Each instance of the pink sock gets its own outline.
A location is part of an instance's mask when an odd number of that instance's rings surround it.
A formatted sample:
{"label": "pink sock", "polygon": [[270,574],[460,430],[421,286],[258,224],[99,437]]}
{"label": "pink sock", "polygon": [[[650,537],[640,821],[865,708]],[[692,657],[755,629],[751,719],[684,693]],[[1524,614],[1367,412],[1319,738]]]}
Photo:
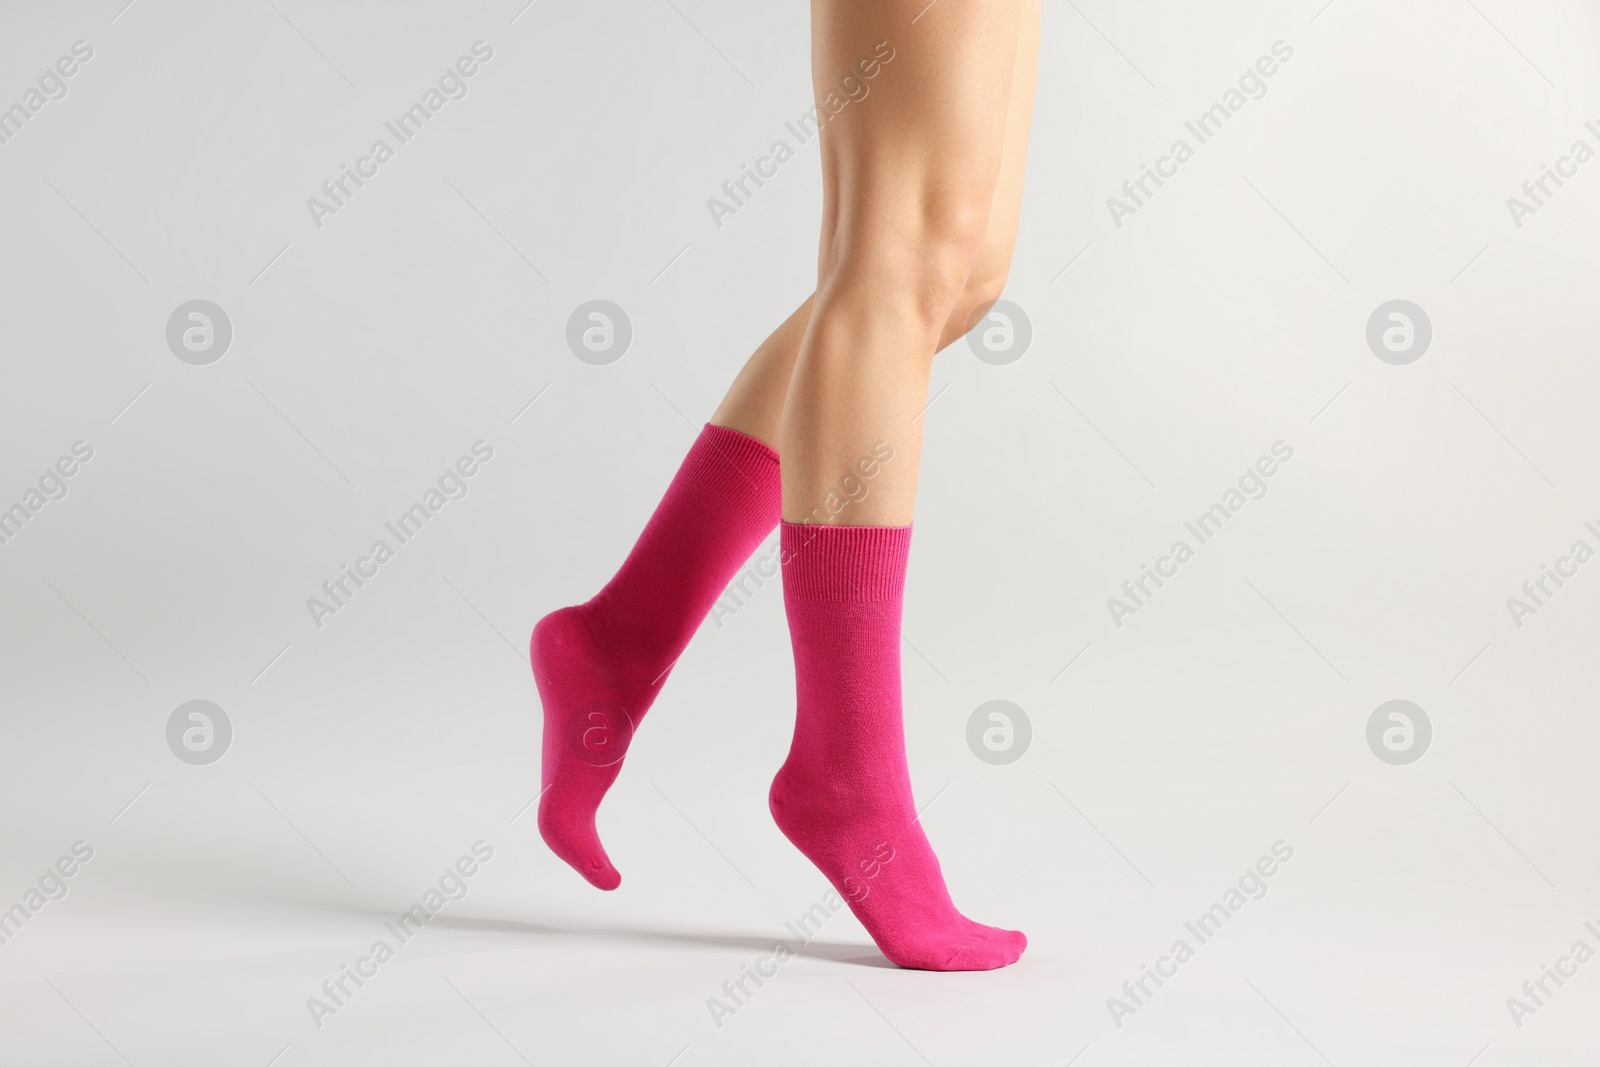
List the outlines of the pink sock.
{"label": "pink sock", "polygon": [[619,772],[631,737],[684,648],[732,577],[778,522],[780,511],[779,462],[775,451],[736,430],[706,424],[637,542],[615,577],[590,602],[552,612],[537,623],[531,639],[531,660],[543,708],[542,786],[537,825],[550,848],[599,889],[615,889],[621,879],[601,844],[595,826],[596,809]]}
{"label": "pink sock", "polygon": [[1023,933],[981,925],[962,916],[951,901],[938,862],[916,816],[904,749],[899,648],[903,585],[912,528],[784,524],[781,533],[783,586],[796,669],[798,715],[790,753],[772,784],[768,803],[781,830],[826,876],[889,959],[900,966],[933,970],[986,970],[1016,962],[1027,944]]}

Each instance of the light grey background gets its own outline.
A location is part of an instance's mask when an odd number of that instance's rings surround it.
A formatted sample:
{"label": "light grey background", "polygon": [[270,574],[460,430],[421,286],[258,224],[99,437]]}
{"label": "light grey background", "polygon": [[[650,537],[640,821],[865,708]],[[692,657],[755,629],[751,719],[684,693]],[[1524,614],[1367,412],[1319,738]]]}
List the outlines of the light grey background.
{"label": "light grey background", "polygon": [[[974,917],[1027,930],[1027,957],[1002,973],[942,975],[891,970],[844,913],[719,1029],[706,1008],[826,887],[769,822],[764,792],[789,743],[793,685],[777,583],[698,636],[638,738],[599,823],[624,885],[599,895],[541,847],[533,823],[539,725],[524,640],[541,613],[590,596],[620,560],[745,354],[809,291],[820,197],[815,141],[718,229],[705,203],[809,106],[806,8],[712,0],[436,4],[114,1],[0,8],[0,106],[10,107],[78,40],[95,54],[0,152],[0,507],[13,504],[78,440],[95,454],[0,553],[3,593],[0,908],[81,839],[95,855],[0,951],[0,1061],[19,1064],[815,1063],[1566,1065],[1599,1057],[1600,962],[1591,962],[1518,1028],[1505,1002],[1600,921],[1595,641],[1600,562],[1590,562],[1519,629],[1505,603],[1600,518],[1596,282],[1600,160],[1590,161],[1519,228],[1505,202],[1600,121],[1600,14],[1580,0],[1178,4],[1048,0],[1022,232],[1007,296],[1031,318],[1032,349],[1000,367],[957,345],[936,361],[906,615],[905,675],[914,784],[957,902]],[[469,889],[319,1029],[305,1003],[480,838],[495,849]],[[495,455],[412,542],[319,630],[304,604],[480,439]],[[494,57],[344,208],[315,227],[305,202],[480,39]],[[1280,439],[1294,457],[1137,615],[1116,627],[1105,604]],[[1105,203],[1281,39],[1294,56],[1138,213],[1115,226]],[[1115,1025],[1107,1004],[1280,838],[1295,857],[1135,1015]],[[180,362],[164,340],[168,315],[191,299],[213,300],[232,320],[232,348],[209,367]],[[566,349],[567,315],[591,298],[617,302],[635,330],[623,360],[592,367]],[[1414,700],[1434,725],[1425,757],[1393,767],[1366,747],[1367,718],[1388,699]],[[1392,367],[1366,348],[1367,316],[1393,298],[1424,308],[1434,339],[1418,362]],[[224,708],[234,735],[222,760],[195,767],[167,749],[168,716],[195,698]],[[1026,709],[1033,742],[1022,760],[991,766],[966,746],[969,715],[997,698]]]}

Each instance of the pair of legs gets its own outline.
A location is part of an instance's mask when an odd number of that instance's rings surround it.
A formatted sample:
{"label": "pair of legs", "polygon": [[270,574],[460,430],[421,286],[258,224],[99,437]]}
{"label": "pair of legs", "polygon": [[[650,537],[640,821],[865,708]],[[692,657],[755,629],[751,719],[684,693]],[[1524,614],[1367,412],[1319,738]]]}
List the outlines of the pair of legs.
{"label": "pair of legs", "polygon": [[[621,882],[595,832],[594,814],[621,765],[630,738],[689,639],[730,579],[781,518],[785,602],[795,654],[798,704],[794,742],[768,798],[779,829],[822,871],[890,959],[904,966],[944,970],[993,968],[1014,962],[1027,943],[1022,934],[969,921],[955,909],[914,809],[905,761],[899,670],[900,607],[921,443],[920,418],[934,353],[964,334],[1003,288],[1016,231],[1037,58],[1039,0],[813,0],[813,79],[818,98],[877,63],[868,94],[854,100],[823,127],[824,214],[816,291],[751,357],[694,447],[621,570],[592,601],[546,615],[534,630],[530,654],[545,713],[539,829],[551,848],[593,884],[609,890]],[[863,476],[872,478],[870,493],[853,492]]]}

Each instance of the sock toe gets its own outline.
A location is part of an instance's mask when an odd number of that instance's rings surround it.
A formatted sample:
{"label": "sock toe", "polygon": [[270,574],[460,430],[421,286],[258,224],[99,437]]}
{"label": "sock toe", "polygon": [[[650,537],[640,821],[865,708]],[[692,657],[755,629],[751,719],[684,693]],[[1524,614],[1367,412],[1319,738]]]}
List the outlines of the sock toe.
{"label": "sock toe", "polygon": [[602,890],[614,890],[620,885],[621,876],[596,840],[592,848],[573,848],[569,844],[546,835],[546,842],[556,854],[592,885]]}
{"label": "sock toe", "polygon": [[1023,932],[985,926],[982,933],[956,950],[939,969],[946,970],[988,970],[1008,966],[1019,959],[1027,945],[1027,939]]}
{"label": "sock toe", "polygon": [[1023,932],[1012,930],[1001,931],[1005,936],[1006,956],[1004,966],[1016,962],[1025,952],[1029,941]]}
{"label": "sock toe", "polygon": [[540,834],[550,849],[591,884],[602,890],[613,890],[620,884],[621,876],[610,860],[591,821],[588,825],[575,825],[563,821],[541,807],[538,823]]}
{"label": "sock toe", "polygon": [[579,872],[593,885],[599,889],[608,891],[616,889],[620,885],[621,879],[620,874],[608,860],[603,857],[592,863],[588,868],[578,868]]}

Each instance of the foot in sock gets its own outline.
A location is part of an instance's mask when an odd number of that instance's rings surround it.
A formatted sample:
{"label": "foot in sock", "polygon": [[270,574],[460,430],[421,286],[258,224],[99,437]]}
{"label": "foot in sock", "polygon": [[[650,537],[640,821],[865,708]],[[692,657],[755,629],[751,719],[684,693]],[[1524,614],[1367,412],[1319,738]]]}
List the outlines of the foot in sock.
{"label": "foot in sock", "polygon": [[899,966],[933,970],[987,970],[1015,963],[1027,945],[1023,933],[987,926],[963,917],[950,899],[938,862],[917,819],[905,757],[899,658],[901,603],[910,528],[782,524],[783,588],[796,665],[797,713],[792,749],[769,790],[769,805],[780,830],[827,877],[887,957]]}
{"label": "foot in sock", "polygon": [[532,632],[530,658],[543,709],[542,779],[537,825],[549,848],[600,889],[615,889],[621,878],[601,845],[595,825],[596,810],[619,772],[631,738],[682,651],[727,584],[779,521],[779,458],[769,447],[737,431],[707,424],[693,446],[618,574],[591,601],[545,615]]}

